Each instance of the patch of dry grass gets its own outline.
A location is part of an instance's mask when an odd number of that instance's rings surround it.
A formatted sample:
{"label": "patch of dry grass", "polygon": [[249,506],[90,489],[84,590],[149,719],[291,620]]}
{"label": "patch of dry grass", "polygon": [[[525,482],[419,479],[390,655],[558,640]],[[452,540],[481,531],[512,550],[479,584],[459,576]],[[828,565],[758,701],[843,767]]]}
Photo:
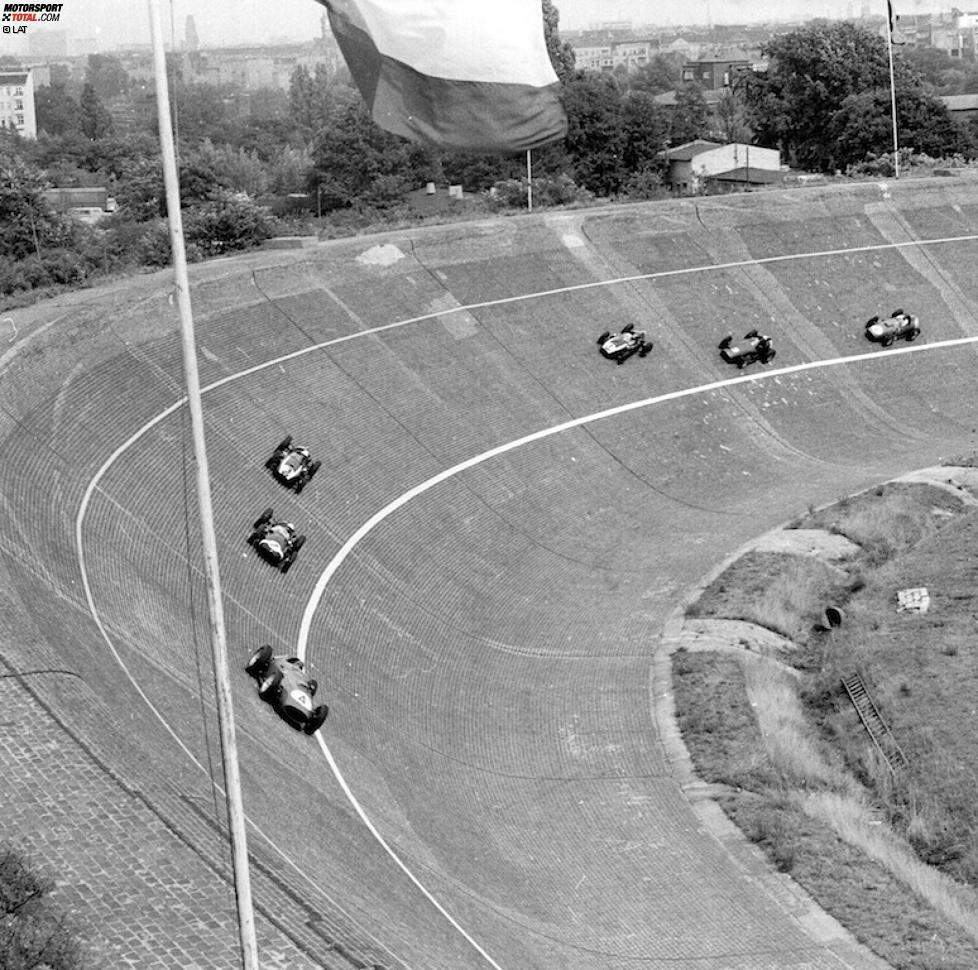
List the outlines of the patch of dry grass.
{"label": "patch of dry grass", "polygon": [[[828,527],[863,545],[862,574],[845,581],[807,557],[752,553],[730,567],[706,590],[689,615],[748,620],[792,637],[800,645],[795,672],[753,654],[701,653],[674,655],[677,717],[699,774],[734,786],[720,803],[749,837],[847,927],[898,970],[972,969],[978,964],[978,770],[973,753],[978,742],[978,647],[974,640],[974,618],[978,615],[977,514],[962,514],[957,498],[932,487],[910,485],[870,491],[833,509],[812,513],[805,527]],[[868,738],[842,688],[839,678],[858,669],[868,678],[885,717],[910,760],[910,768],[894,773]],[[896,613],[896,589],[920,584],[931,590],[931,613],[922,616]],[[830,633],[812,634],[811,623],[828,598],[847,609],[843,627]]]}

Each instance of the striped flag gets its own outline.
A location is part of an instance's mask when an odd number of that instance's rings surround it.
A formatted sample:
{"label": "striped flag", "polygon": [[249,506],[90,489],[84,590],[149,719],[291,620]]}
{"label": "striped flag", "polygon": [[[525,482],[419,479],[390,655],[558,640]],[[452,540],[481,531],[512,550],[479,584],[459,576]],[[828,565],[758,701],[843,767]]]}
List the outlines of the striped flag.
{"label": "striped flag", "polygon": [[895,15],[892,4],[892,0],[887,0],[888,26],[888,36],[891,44],[901,45],[906,43],[906,39],[898,26],[899,16]]}
{"label": "striped flag", "polygon": [[327,9],[332,29],[346,62],[375,122],[386,130],[410,139],[454,150],[504,154],[517,153],[558,140],[566,135],[567,125],[558,82],[546,49],[540,0],[319,0]]}

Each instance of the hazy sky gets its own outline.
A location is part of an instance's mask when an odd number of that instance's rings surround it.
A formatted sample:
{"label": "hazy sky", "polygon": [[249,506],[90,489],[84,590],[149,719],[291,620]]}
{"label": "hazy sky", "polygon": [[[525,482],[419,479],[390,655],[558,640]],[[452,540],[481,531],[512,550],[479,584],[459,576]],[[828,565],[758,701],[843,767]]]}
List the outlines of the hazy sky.
{"label": "hazy sky", "polygon": [[[808,18],[819,16],[842,18],[858,14],[865,1],[882,16],[886,8],[885,0],[555,0],[563,29],[581,29],[593,22],[615,20],[672,25],[698,23],[732,23],[771,19]],[[193,14],[202,47],[267,42],[278,38],[307,39],[317,36],[324,8],[314,0],[187,0],[158,0],[165,32],[169,37],[171,23],[178,42],[183,42],[187,14]],[[63,0],[61,20],[56,29],[65,29],[76,39],[97,36],[100,49],[107,50],[124,43],[149,43],[148,0]],[[897,14],[940,7],[938,0],[893,0]],[[24,38],[0,34],[0,51],[21,52]],[[49,29],[45,23],[29,26],[31,32]]]}

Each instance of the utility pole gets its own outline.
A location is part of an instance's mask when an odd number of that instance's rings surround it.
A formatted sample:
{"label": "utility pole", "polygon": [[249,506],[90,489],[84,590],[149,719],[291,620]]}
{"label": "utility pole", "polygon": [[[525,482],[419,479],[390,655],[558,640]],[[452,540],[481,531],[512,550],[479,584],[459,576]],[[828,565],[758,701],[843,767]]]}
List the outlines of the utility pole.
{"label": "utility pole", "polygon": [[200,384],[183,233],[179,186],[166,75],[166,65],[158,0],[148,0],[153,47],[158,119],[177,298],[179,310],[188,407],[190,412],[196,470],[199,512],[210,618],[215,685],[220,731],[228,821],[231,844],[241,952],[242,970],[259,970],[257,947],[248,863],[245,824],[235,737],[219,571],[206,454]]}

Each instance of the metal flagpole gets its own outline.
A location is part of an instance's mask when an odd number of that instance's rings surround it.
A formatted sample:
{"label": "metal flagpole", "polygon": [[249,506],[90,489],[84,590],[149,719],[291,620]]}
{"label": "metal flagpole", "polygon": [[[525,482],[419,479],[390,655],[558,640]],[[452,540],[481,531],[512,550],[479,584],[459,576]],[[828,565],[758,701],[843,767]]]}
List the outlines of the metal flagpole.
{"label": "metal flagpole", "polygon": [[532,211],[533,202],[532,201],[532,171],[531,150],[527,148],[526,157],[527,178],[528,196],[528,211]]}
{"label": "metal flagpole", "polygon": [[894,159],[895,178],[899,180],[899,150],[894,73],[892,32],[893,24],[893,15],[892,0],[887,0],[887,47],[891,100],[891,112]]}
{"label": "metal flagpole", "polygon": [[183,232],[178,178],[171,121],[165,57],[158,0],[148,0],[153,47],[158,120],[178,305],[180,316],[185,377],[197,475],[198,500],[209,608],[216,694],[225,779],[225,793],[231,842],[242,964],[243,970],[259,970],[239,768],[237,758],[217,551],[206,456],[201,397]]}

